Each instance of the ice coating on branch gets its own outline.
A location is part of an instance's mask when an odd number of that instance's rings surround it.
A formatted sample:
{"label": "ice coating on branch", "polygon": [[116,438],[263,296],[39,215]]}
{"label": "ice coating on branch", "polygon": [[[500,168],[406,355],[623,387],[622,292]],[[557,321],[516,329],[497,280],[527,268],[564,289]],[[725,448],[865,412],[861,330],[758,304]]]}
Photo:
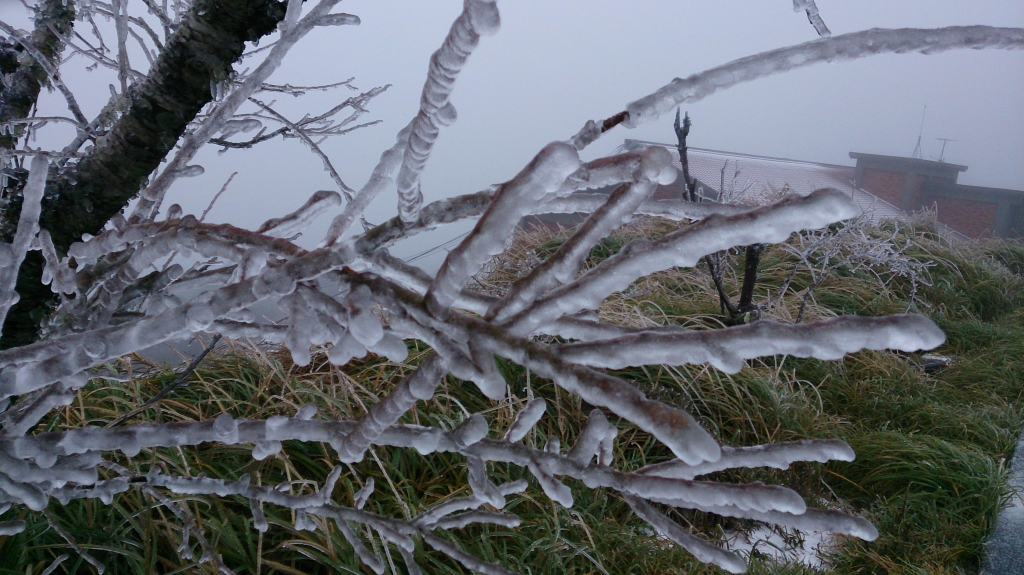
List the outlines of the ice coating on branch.
{"label": "ice coating on branch", "polygon": [[504,438],[508,441],[515,442],[522,440],[534,427],[544,414],[547,406],[546,401],[542,398],[534,398],[529,401],[516,415]]}
{"label": "ice coating on branch", "polygon": [[793,0],[794,12],[805,11],[809,21],[821,37],[827,37],[831,36],[831,32],[825,24],[820,15],[814,0]]}
{"label": "ice coating on branch", "polygon": [[650,147],[643,152],[632,175],[635,179],[634,183],[617,188],[606,200],[553,255],[536,267],[526,276],[515,282],[505,297],[488,312],[488,316],[496,323],[500,323],[527,307],[547,290],[571,281],[594,245],[633,216],[638,206],[650,197],[658,184],[666,185],[675,181],[676,173],[671,156],[663,147]]}
{"label": "ice coating on branch", "polygon": [[595,409],[590,412],[588,419],[579,436],[567,455],[570,460],[582,466],[588,466],[593,458],[598,454],[600,444],[610,432],[614,429],[599,409]]}
{"label": "ice coating on branch", "polygon": [[383,575],[385,572],[385,568],[382,562],[368,549],[364,545],[359,537],[354,533],[345,520],[336,517],[336,523],[343,536],[346,540],[353,548],[360,561],[373,571],[376,575]]}
{"label": "ice coating on branch", "polygon": [[452,431],[452,437],[462,445],[469,446],[477,443],[486,437],[488,433],[488,426],[485,418],[478,413],[474,413]]}
{"label": "ice coating on branch", "polygon": [[394,179],[401,165],[413,125],[414,119],[397,135],[395,144],[389,149],[383,152],[368,181],[354,196],[342,212],[332,222],[322,245],[331,246],[340,238],[366,209],[380,192],[394,185]]}
{"label": "ice coating on branch", "polygon": [[547,471],[535,460],[531,459],[527,465],[530,472],[534,475],[545,494],[553,501],[566,508],[571,508],[574,500],[570,489],[564,484],[559,481]]}
{"label": "ice coating on branch", "polygon": [[636,473],[672,478],[685,479],[689,480],[699,476],[724,470],[745,467],[770,467],[778,469],[786,469],[794,462],[816,462],[823,463],[834,460],[843,461],[854,461],[854,452],[845,442],[838,440],[820,440],[806,439],[797,441],[736,448],[723,446],[721,458],[715,462],[706,462],[696,465],[690,465],[678,460],[646,466]]}
{"label": "ice coating on branch", "polygon": [[879,54],[917,52],[932,54],[955,49],[976,49],[989,48],[1019,50],[1024,48],[1024,29],[983,26],[956,26],[936,29],[875,29],[824,38],[739,59],[724,65],[682,79],[678,78],[648,96],[627,105],[628,118],[623,124],[628,127],[635,127],[658,119],[661,115],[675,110],[680,104],[697,102],[719,90],[742,83],[811,65],[828,62],[841,62]]}
{"label": "ice coating on branch", "polygon": [[528,214],[532,205],[555,190],[581,165],[576,150],[563,142],[554,142],[545,146],[523,171],[502,186],[477,224],[463,242],[448,254],[425,297],[427,307],[436,317],[444,318],[459,295],[465,283],[493,257],[503,251],[505,242],[522,217]]}
{"label": "ice coating on branch", "polygon": [[204,166],[199,165],[187,165],[175,172],[175,177],[180,178],[188,178],[202,176],[205,172]]}
{"label": "ice coating on branch", "polygon": [[42,276],[42,283],[51,285],[51,290],[55,293],[68,295],[77,292],[76,277],[76,271],[69,267],[67,256],[62,262],[58,257],[50,235],[47,230],[40,230],[38,234],[39,246],[46,262]]}
{"label": "ice coating on branch", "polygon": [[[753,211],[755,207],[749,206],[713,203],[697,203],[681,200],[666,199],[645,201],[636,208],[635,214],[660,217],[672,220],[699,220],[715,214],[726,215],[733,215]],[[580,193],[554,199],[539,207],[535,213],[592,213],[598,210],[607,201],[608,196],[599,193],[593,194]]]}
{"label": "ice coating on branch", "polygon": [[356,492],[353,497],[353,506],[357,509],[362,509],[373,493],[375,488],[375,480],[371,477],[366,480],[365,485]]}
{"label": "ice coating on branch", "polygon": [[920,315],[897,315],[881,317],[842,316],[806,324],[785,324],[764,320],[728,329],[671,333],[649,332],[589,343],[567,344],[560,347],[559,354],[563,359],[596,367],[619,369],[629,366],[651,364],[678,365],[708,363],[727,373],[735,373],[742,369],[745,360],[770,355],[790,355],[803,358],[810,357],[823,360],[834,360],[863,349],[875,350],[888,349],[911,352],[935,348],[945,341],[944,333],[927,317]]}
{"label": "ice coating on branch", "polygon": [[8,521],[0,522],[0,536],[11,536],[23,532],[26,528],[26,521],[16,520],[14,521]]}
{"label": "ice coating on branch", "polygon": [[341,205],[342,200],[341,195],[336,192],[328,190],[320,190],[310,196],[304,205],[292,213],[282,217],[271,219],[262,224],[256,231],[263,234],[274,237],[289,237],[299,232],[306,227],[321,214],[330,209]]}
{"label": "ice coating on branch", "polygon": [[408,223],[418,220],[423,195],[420,190],[420,176],[439,132],[439,128],[454,122],[455,112],[449,101],[458,74],[477,45],[481,35],[490,35],[496,33],[500,23],[497,7],[493,1],[479,0],[465,0],[463,12],[457,17],[441,47],[431,56],[428,74],[422,93],[419,112],[414,120],[396,182],[399,198],[398,209],[401,220]]}
{"label": "ice coating on branch", "polygon": [[223,125],[220,134],[221,138],[226,139],[238,133],[245,133],[262,128],[262,124],[257,118],[247,118],[243,119],[234,119],[226,121]]}
{"label": "ice coating on branch", "polygon": [[618,252],[570,284],[554,289],[527,309],[509,320],[513,331],[520,334],[531,333],[547,322],[586,309],[596,309],[603,300],[612,293],[623,290],[640,277],[672,267],[691,267],[705,255],[736,246],[784,241],[793,232],[801,229],[816,228],[857,215],[861,211],[848,196],[835,189],[820,189],[807,196],[791,196],[776,203],[746,213],[728,217],[716,216],[664,236],[656,241],[632,240]]}
{"label": "ice coating on branch", "polygon": [[700,561],[717,565],[730,573],[746,573],[746,565],[744,561],[738,554],[724,550],[714,545],[688,533],[676,523],[639,498],[628,496],[625,499],[635,513],[653,527],[660,533],[685,549]]}
{"label": "ice coating on branch", "polygon": [[46,156],[38,155],[32,158],[29,175],[22,191],[23,201],[17,229],[12,242],[9,246],[4,245],[3,252],[7,265],[0,266],[0,326],[2,326],[9,310],[20,298],[15,289],[18,272],[27,252],[31,249],[36,235],[39,230],[39,219],[41,211],[41,203],[46,182],[47,171],[49,164]]}
{"label": "ice coating on branch", "polygon": [[651,195],[656,187],[652,181],[621,186],[612,193],[605,204],[591,215],[557,251],[536,267],[526,276],[516,281],[502,300],[487,313],[493,322],[500,323],[531,305],[543,293],[559,285],[569,283],[575,276],[593,246],[632,216],[638,204]]}
{"label": "ice coating on branch", "polygon": [[334,440],[332,444],[342,461],[348,463],[361,461],[364,453],[380,436],[388,428],[413,407],[418,398],[431,397],[445,371],[445,366],[438,356],[432,355],[421,362],[417,370],[402,380],[388,396],[373,406],[359,421],[354,430],[342,439]]}
{"label": "ice coating on branch", "polygon": [[360,25],[361,21],[359,17],[351,14],[341,13],[337,13],[335,14],[329,14],[321,17],[316,20],[316,25],[322,26]]}
{"label": "ice coating on branch", "polygon": [[505,504],[505,499],[494,484],[491,482],[487,476],[485,463],[478,457],[467,457],[468,481],[473,492],[476,497],[498,509],[504,508]]}

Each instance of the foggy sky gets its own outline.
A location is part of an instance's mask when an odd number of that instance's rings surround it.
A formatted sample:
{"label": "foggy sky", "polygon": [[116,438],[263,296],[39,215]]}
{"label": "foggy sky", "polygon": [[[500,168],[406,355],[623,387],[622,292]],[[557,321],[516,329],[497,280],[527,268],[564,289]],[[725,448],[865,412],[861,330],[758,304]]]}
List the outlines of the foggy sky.
{"label": "foggy sky", "polygon": [[[498,0],[503,25],[496,36],[483,38],[458,79],[452,101],[460,116],[455,125],[443,129],[422,180],[426,201],[472,192],[511,178],[548,141],[570,138],[589,119],[603,119],[672,80],[751,54],[816,39],[816,33],[803,14],[793,12],[790,0],[638,0]],[[925,159],[938,158],[941,137],[956,139],[946,148],[945,161],[969,166],[960,183],[1024,190],[1024,52],[988,50],[870,57],[850,63],[817,66],[735,87],[686,108],[694,121],[689,143],[696,147],[852,166],[849,151],[910,156],[917,140],[923,108],[927,106],[922,142]],[[456,0],[347,0],[334,9],[359,15],[362,26],[318,29],[293,49],[272,82],[299,84],[329,83],[351,77],[360,89],[391,83],[391,89],[370,103],[366,120],[381,119],[383,123],[322,144],[348,185],[358,190],[396,134],[416,112],[430,54],[439,46],[463,2]],[[335,188],[318,159],[296,139],[264,143],[249,151],[206,149],[194,162],[207,168],[204,176],[178,181],[164,206],[178,201],[187,213],[200,213],[231,171],[241,172],[207,218],[250,228],[301,205],[314,190]],[[933,27],[974,24],[1024,27],[1024,2],[1000,0],[860,0],[856,1],[817,0],[823,18],[835,35],[876,27]],[[106,101],[109,72],[80,72],[82,59],[72,59],[62,71],[90,118]],[[672,117],[635,129],[616,128],[583,152],[584,160],[606,155],[628,138],[673,142]],[[297,99],[277,96],[278,109],[296,119],[306,112],[320,112],[353,93],[342,91]],[[469,228],[457,226],[395,248],[399,257],[417,253]],[[377,200],[366,217],[375,224],[395,214],[394,192]],[[27,29],[30,24],[12,22],[24,11],[10,0],[0,0],[0,17]],[[319,241],[329,218],[322,218],[300,242],[308,247]],[[66,109],[55,93],[43,99],[53,112]]]}

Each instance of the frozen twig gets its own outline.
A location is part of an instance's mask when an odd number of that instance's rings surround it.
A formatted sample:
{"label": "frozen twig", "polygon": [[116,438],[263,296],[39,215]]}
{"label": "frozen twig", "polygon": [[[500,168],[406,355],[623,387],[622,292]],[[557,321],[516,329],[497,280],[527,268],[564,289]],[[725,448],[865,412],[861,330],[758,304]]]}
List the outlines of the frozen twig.
{"label": "frozen twig", "polygon": [[432,55],[428,73],[421,98],[420,109],[413,122],[400,170],[397,177],[398,211],[403,223],[417,221],[422,201],[422,194],[420,190],[420,175],[426,163],[441,126],[451,125],[456,120],[456,112],[449,100],[458,74],[483,35],[494,35],[498,30],[500,19],[495,0],[466,0],[463,11],[455,21],[441,47]]}

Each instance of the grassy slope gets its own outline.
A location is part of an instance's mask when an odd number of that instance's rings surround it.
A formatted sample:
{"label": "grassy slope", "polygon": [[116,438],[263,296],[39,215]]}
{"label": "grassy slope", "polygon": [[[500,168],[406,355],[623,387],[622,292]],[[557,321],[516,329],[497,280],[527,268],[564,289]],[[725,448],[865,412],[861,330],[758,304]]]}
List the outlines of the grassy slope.
{"label": "grassy slope", "polygon": [[[826,465],[800,464],[786,471],[746,470],[716,474],[719,480],[763,480],[793,486],[815,505],[839,506],[871,517],[882,534],[875,543],[841,539],[830,552],[834,573],[976,573],[984,540],[1007,493],[1004,468],[1022,420],[1024,367],[1024,247],[1018,244],[984,243],[952,247],[933,241],[927,231],[910,233],[915,257],[937,262],[930,272],[932,286],[918,293],[924,309],[948,334],[948,343],[936,352],[954,357],[953,368],[926,375],[911,355],[866,351],[836,362],[765,357],[733,377],[702,366],[655,366],[619,372],[653,396],[688,408],[726,444],[745,445],[810,437],[841,437],[855,447],[857,462]],[[570,511],[554,505],[536,488],[510,501],[509,509],[525,520],[520,530],[476,526],[451,534],[466,550],[524,573],[715,573],[655,536],[615,497],[571,483],[577,504]],[[355,418],[396,382],[405,369],[374,357],[337,369],[320,355],[309,368],[294,367],[285,355],[237,345],[232,352],[209,357],[188,385],[139,418],[151,421],[193,420],[223,413],[249,418],[292,413],[303,403],[317,402],[322,417]],[[239,573],[364,573],[334,525],[322,524],[316,532],[294,530],[292,513],[265,506],[271,530],[262,536],[252,529],[247,501],[196,496],[186,500],[227,563]],[[138,489],[131,489],[108,505],[92,500],[50,506],[61,525],[116,573],[193,571],[175,550],[182,541],[178,520]],[[450,455],[419,456],[402,450],[378,448],[343,474],[333,496],[344,505],[370,476],[378,486],[368,506],[399,517],[467,490],[461,459]],[[541,445],[550,433],[571,445],[590,407],[514,365],[503,364],[514,395],[503,402],[488,402],[471,386],[448,378],[434,400],[421,404],[407,420],[453,427],[469,412],[483,411],[496,433],[503,430],[529,393],[545,397],[553,408],[528,440]],[[292,481],[323,482],[332,456],[327,446],[291,442],[279,456],[253,462],[248,448],[205,445],[197,449],[150,449],[120,463],[143,472],[154,464],[170,473],[235,478],[246,472],[263,485]],[[601,312],[611,320],[633,323],[679,323],[699,328],[717,325],[717,304],[704,270],[683,270],[658,274],[636,285]],[[819,287],[809,311],[811,318],[841,313],[880,314],[906,311],[910,287],[894,282],[885,288],[868,274],[838,274]],[[175,377],[165,372],[126,385],[97,380],[81,391],[79,399],[48,422],[48,428],[108,423]],[[67,548],[41,515],[21,512],[30,529],[16,537],[0,537],[0,573],[38,573]],[[628,469],[668,458],[667,451],[645,434],[620,423],[617,463]],[[675,510],[674,517],[711,537],[753,524]],[[534,238],[496,266],[488,287],[497,289],[537,244],[542,257],[556,243]],[[765,251],[760,294],[779,284],[793,264],[782,249]],[[445,558],[421,548],[416,557],[428,573],[463,573]],[[366,540],[397,573],[404,572],[401,556],[374,537]],[[779,567],[754,556],[751,573],[804,573],[800,566]],[[72,552],[56,573],[89,572],[90,568]],[[625,238],[612,238],[593,252],[595,261],[616,250]],[[771,312],[782,319],[795,316],[795,296]],[[524,477],[520,469],[491,466],[494,478]],[[808,280],[798,275],[792,287],[798,293]],[[295,483],[291,492],[312,489],[312,484]],[[665,229],[654,224],[643,231],[654,235]],[[202,554],[193,538],[195,557]]]}

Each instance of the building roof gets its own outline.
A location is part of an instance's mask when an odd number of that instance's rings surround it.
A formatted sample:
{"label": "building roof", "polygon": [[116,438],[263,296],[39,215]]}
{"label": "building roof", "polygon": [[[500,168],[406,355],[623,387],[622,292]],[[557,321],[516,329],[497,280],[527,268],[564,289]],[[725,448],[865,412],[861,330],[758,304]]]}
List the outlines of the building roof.
{"label": "building roof", "polygon": [[955,173],[967,171],[967,166],[938,161],[928,160],[917,158],[911,158],[863,153],[857,152],[850,152],[848,157],[858,160],[858,163],[864,162],[869,163],[898,165],[902,168],[907,167],[916,168],[921,171],[930,172],[946,172]]}

